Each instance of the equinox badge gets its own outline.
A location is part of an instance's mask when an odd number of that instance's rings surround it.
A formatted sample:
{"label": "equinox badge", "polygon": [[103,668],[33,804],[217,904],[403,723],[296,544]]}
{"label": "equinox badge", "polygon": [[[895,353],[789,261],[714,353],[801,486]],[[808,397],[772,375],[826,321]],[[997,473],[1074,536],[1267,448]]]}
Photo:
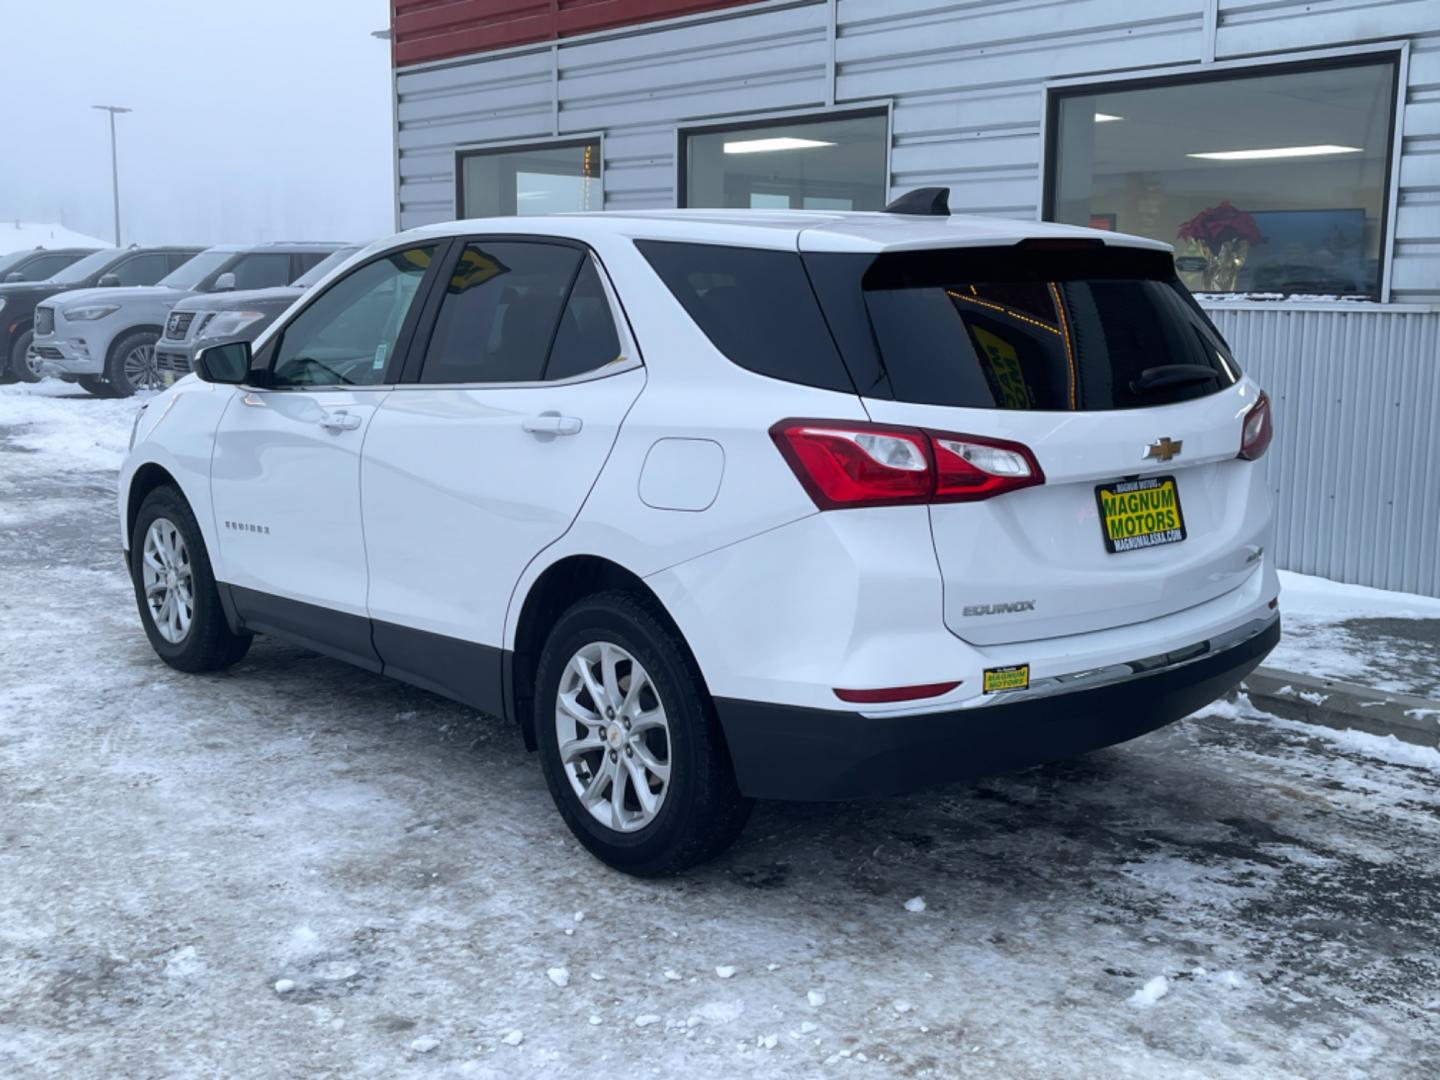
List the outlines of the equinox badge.
{"label": "equinox badge", "polygon": [[962,613],[965,617],[1013,613],[1035,610],[1036,600],[1019,600],[1021,601],[964,606]]}

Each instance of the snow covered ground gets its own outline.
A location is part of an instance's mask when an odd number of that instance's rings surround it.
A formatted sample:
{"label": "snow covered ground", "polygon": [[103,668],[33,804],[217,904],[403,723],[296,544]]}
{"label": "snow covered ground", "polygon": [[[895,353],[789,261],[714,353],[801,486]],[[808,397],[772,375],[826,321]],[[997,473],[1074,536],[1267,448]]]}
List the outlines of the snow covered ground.
{"label": "snow covered ground", "polygon": [[[733,852],[686,879],[644,883],[611,874],[577,848],[553,811],[536,763],[498,721],[288,646],[260,641],[240,667],[219,677],[182,677],[159,664],[146,645],[117,553],[111,471],[127,440],[134,404],[64,397],[48,382],[37,392],[0,388],[0,1076],[652,1076],[1359,1077],[1440,1075],[1440,753],[1386,754],[1372,742],[1264,718],[1239,699],[1129,745],[1015,776],[877,804],[761,806]],[[1291,581],[1286,617],[1300,619],[1307,583]]]}
{"label": "snow covered ground", "polygon": [[1281,644],[1266,661],[1272,667],[1355,683],[1380,690],[1440,699],[1440,599],[1336,583],[1324,579],[1281,572],[1282,607],[1285,630]]}

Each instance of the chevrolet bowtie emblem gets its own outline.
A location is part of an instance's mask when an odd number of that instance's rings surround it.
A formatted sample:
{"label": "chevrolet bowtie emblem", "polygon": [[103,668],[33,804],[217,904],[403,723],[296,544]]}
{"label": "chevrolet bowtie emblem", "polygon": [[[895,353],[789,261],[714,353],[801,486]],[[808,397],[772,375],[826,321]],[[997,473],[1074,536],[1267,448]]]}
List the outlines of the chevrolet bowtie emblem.
{"label": "chevrolet bowtie emblem", "polygon": [[1153,459],[1165,462],[1170,460],[1181,453],[1183,445],[1183,440],[1171,440],[1168,436],[1161,438],[1145,447],[1143,455],[1144,459]]}

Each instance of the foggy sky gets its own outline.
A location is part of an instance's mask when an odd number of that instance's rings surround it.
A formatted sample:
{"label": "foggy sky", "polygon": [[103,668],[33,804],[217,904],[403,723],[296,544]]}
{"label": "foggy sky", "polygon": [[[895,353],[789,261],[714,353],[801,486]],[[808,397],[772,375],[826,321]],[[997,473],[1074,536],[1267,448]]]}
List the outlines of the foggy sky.
{"label": "foggy sky", "polygon": [[110,242],[113,238],[108,118],[92,104],[125,104],[136,111],[118,117],[122,243],[245,243],[282,239],[367,240],[394,231],[389,45],[369,33],[389,26],[388,0],[1,0],[0,40],[0,221],[53,221]]}

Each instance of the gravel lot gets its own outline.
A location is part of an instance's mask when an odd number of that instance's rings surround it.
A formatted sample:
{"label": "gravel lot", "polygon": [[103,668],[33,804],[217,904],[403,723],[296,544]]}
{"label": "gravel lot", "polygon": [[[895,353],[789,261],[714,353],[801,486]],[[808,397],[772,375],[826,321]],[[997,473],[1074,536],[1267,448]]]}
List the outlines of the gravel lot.
{"label": "gravel lot", "polygon": [[288,646],[260,641],[240,667],[220,677],[182,677],[159,664],[145,643],[119,559],[109,469],[128,434],[132,404],[41,396],[0,388],[0,1076],[421,1076],[480,1075],[1186,1077],[1440,1076],[1440,754],[1264,719],[1242,701],[1073,763],[887,803],[822,806],[763,804],[731,854],[682,880],[641,883],[611,873],[582,852],[552,810],[537,764],[500,722]]}

